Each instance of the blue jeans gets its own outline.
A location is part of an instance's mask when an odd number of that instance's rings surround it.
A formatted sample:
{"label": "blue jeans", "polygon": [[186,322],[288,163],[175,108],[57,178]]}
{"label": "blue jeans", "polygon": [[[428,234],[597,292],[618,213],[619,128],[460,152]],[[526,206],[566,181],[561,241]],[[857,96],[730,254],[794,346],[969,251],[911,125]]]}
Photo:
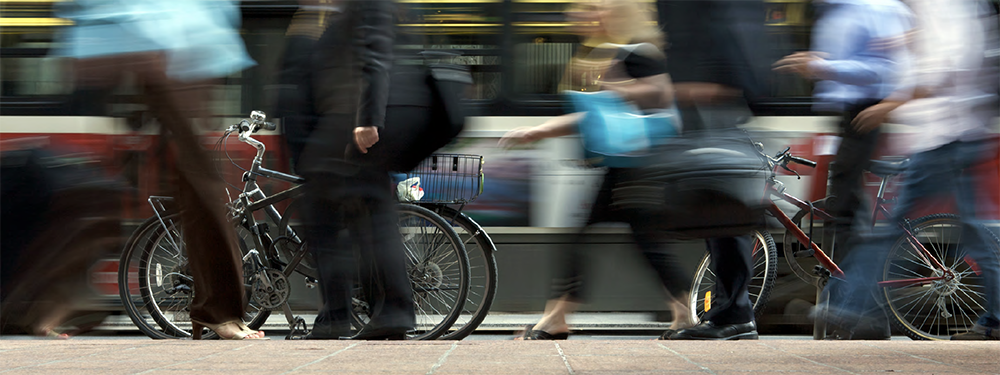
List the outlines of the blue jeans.
{"label": "blue jeans", "polygon": [[[982,207],[987,202],[976,202],[976,187],[980,186],[980,179],[970,173],[962,173],[966,169],[996,154],[997,142],[993,139],[973,142],[954,142],[935,149],[916,154],[911,157],[893,213],[897,221],[910,217],[920,199],[947,194],[954,196],[963,226],[964,251],[979,264],[985,285],[984,291],[986,298],[985,312],[976,323],[989,328],[1000,328],[1000,266],[998,256],[990,243],[990,235],[977,216],[977,212],[996,212],[996,207]],[[881,228],[869,238],[860,240],[857,248],[850,252],[840,265],[845,273],[845,280],[832,279],[826,288],[831,294],[832,307],[849,315],[860,316],[872,308],[863,296],[878,292],[877,283],[889,251],[894,242],[904,234],[899,225],[889,225]],[[836,323],[838,317],[832,317]]]}

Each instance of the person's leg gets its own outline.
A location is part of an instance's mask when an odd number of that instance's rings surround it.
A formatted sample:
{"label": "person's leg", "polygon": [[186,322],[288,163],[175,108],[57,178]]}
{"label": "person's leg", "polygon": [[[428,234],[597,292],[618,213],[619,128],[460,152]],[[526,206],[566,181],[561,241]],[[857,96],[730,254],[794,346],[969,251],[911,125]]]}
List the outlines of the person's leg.
{"label": "person's leg", "polygon": [[358,186],[366,188],[367,192],[363,202],[368,212],[366,233],[360,233],[362,251],[368,252],[368,261],[374,269],[375,283],[380,286],[377,302],[373,305],[372,318],[365,330],[374,330],[370,334],[381,332],[386,334],[395,333],[403,334],[415,326],[415,317],[413,295],[406,269],[405,249],[398,228],[398,214],[395,201],[391,195],[389,174],[383,172],[367,170],[362,172],[363,176],[359,181]]}
{"label": "person's leg", "polygon": [[748,290],[753,268],[751,240],[747,235],[738,237],[714,238],[707,240],[708,248],[712,261],[710,266],[717,279],[716,288],[713,299],[713,307],[703,316],[703,320],[713,321],[718,324],[734,324],[752,322],[754,318],[753,308],[749,298]]}
{"label": "person's leg", "polygon": [[309,183],[304,186],[305,192],[303,196],[303,227],[304,237],[313,255],[317,270],[322,304],[308,339],[337,339],[343,336],[349,336],[351,329],[351,291],[357,269],[353,250],[338,240],[341,229],[341,211],[344,205],[343,194],[343,177],[330,175],[308,175]]}
{"label": "person's leg", "polygon": [[988,199],[977,200],[977,194],[984,186],[981,177],[971,168],[996,154],[997,146],[994,140],[983,140],[983,141],[959,143],[956,151],[954,168],[963,172],[956,179],[953,191],[963,224],[962,238],[964,242],[963,250],[976,262],[983,281],[983,292],[985,296],[985,310],[978,319],[976,324],[970,332],[953,336],[953,339],[962,339],[995,340],[1000,339],[1000,255],[989,234],[979,218],[996,212],[997,208],[991,205]]}
{"label": "person's leg", "polygon": [[877,230],[870,236],[860,238],[858,244],[838,265],[845,273],[844,279],[832,278],[826,287],[831,296],[826,320],[840,330],[848,332],[848,336],[853,336],[853,332],[857,329],[871,328],[872,323],[884,320],[884,313],[872,307],[877,305],[872,301],[878,291],[876,284],[889,250],[894,242],[904,234],[898,223],[910,217],[918,201],[924,198],[936,195],[946,191],[949,185],[957,177],[950,165],[952,146],[945,146],[941,148],[916,154],[911,157],[907,171],[902,176],[902,182],[893,211],[895,222]]}
{"label": "person's leg", "polygon": [[830,168],[830,196],[835,197],[828,201],[828,212],[834,216],[833,224],[836,246],[835,261],[848,252],[853,232],[866,230],[870,225],[868,206],[863,187],[863,173],[868,166],[878,144],[880,133],[878,129],[865,133],[856,132],[851,122],[856,115],[868,106],[861,105],[851,109],[842,117],[839,125],[841,130],[841,142]]}
{"label": "person's leg", "polygon": [[554,336],[561,336],[570,332],[570,328],[567,322],[567,316],[576,311],[582,300],[584,283],[583,270],[584,263],[582,259],[585,255],[579,245],[585,243],[585,234],[581,232],[578,236],[579,240],[558,250],[554,263],[556,268],[551,285],[552,290],[550,298],[547,302],[541,319],[535,324],[525,330],[523,337],[527,339],[532,339],[541,332],[541,337]]}
{"label": "person's leg", "polygon": [[[241,256],[233,238],[233,231],[224,218],[222,181],[212,166],[212,160],[203,149],[188,117],[192,112],[184,107],[179,98],[186,97],[196,100],[203,99],[206,95],[178,96],[173,91],[177,84],[166,79],[164,60],[160,54],[138,54],[125,57],[121,60],[128,70],[135,71],[145,90],[144,95],[151,110],[169,134],[177,172],[177,201],[183,215],[181,219],[188,251],[189,263],[196,293],[191,305],[191,317],[193,321],[214,325],[233,321],[237,322],[214,328],[220,336],[230,337],[242,332],[253,338],[263,334],[246,330],[242,322],[245,303]],[[190,108],[200,109],[202,104],[191,104]]]}
{"label": "person's leg", "polygon": [[675,331],[693,326],[697,323],[696,318],[690,313],[689,300],[691,273],[687,268],[681,267],[678,260],[664,238],[648,227],[648,223],[639,218],[631,223],[634,240],[646,259],[657,274],[667,293],[667,303],[672,315],[670,331]]}
{"label": "person's leg", "polygon": [[571,330],[566,321],[567,315],[575,311],[583,300],[585,283],[584,276],[584,259],[586,255],[582,248],[588,242],[586,228],[593,224],[600,222],[614,221],[619,218],[609,209],[612,198],[612,190],[622,177],[623,170],[611,169],[607,173],[598,192],[585,226],[577,235],[573,243],[560,249],[555,259],[556,268],[552,283],[552,292],[542,317],[534,326],[526,329],[524,337],[529,338],[533,335],[532,331],[537,331],[551,335],[561,335],[566,334]]}
{"label": "person's leg", "polygon": [[[851,123],[858,113],[876,102],[870,102],[853,106],[844,113],[839,124],[840,130],[841,142],[830,168],[830,189],[827,209],[834,217],[832,224],[834,242],[828,249],[833,260],[839,264],[850,254],[861,241],[860,237],[870,232],[870,206],[864,192],[863,183],[863,175],[868,166],[877,146],[880,135],[879,128],[865,133],[857,132]],[[888,339],[891,334],[888,318],[881,310],[874,296],[861,293],[868,296],[857,301],[858,308],[873,312],[859,332],[860,337],[871,339]],[[830,338],[847,338],[853,335],[837,333]],[[841,299],[839,291],[831,294],[831,300]],[[852,294],[851,299],[858,299]]]}
{"label": "person's leg", "polygon": [[689,340],[694,339],[711,340],[758,339],[753,308],[750,301],[748,289],[751,278],[753,266],[751,240],[749,236],[739,237],[713,238],[706,241],[712,259],[711,268],[717,278],[716,288],[713,292],[713,301],[711,309],[702,317],[702,322],[694,327],[681,330],[667,338],[673,340]]}

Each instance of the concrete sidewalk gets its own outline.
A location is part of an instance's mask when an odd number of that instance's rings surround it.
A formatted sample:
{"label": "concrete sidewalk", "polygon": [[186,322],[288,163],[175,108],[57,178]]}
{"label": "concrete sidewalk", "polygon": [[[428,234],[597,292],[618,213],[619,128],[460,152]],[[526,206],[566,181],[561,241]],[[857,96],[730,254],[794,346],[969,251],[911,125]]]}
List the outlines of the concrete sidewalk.
{"label": "concrete sidewalk", "polygon": [[630,340],[541,342],[503,341],[354,342],[348,341],[197,341],[183,340],[155,341],[145,339],[130,340],[0,340],[0,373],[61,375],[87,373],[111,374],[251,373],[270,374],[328,373],[339,374],[585,374],[691,373],[723,374],[750,373],[852,374],[857,373],[977,373],[1000,374],[1000,345],[996,342],[930,342],[910,341],[848,342],[781,340],[724,342]]}

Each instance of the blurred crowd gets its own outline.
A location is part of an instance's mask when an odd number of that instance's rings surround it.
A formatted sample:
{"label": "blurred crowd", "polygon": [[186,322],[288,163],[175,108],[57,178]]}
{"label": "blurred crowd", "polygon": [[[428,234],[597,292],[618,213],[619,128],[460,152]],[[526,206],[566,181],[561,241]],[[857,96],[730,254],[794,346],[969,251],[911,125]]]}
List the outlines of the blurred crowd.
{"label": "blurred crowd", "polygon": [[[966,252],[975,259],[984,277],[982,314],[975,326],[952,339],[1000,340],[1000,265],[982,221],[997,210],[974,199],[983,179],[967,170],[998,155],[997,139],[990,129],[997,116],[1000,61],[996,11],[988,0],[813,0],[818,13],[809,49],[785,56],[771,56],[766,41],[764,0],[580,0],[567,4],[565,15],[579,41],[558,85],[562,93],[607,93],[640,115],[667,114],[657,126],[670,126],[679,139],[733,137],[768,93],[772,71],[814,80],[814,112],[838,117],[839,147],[830,170],[831,206],[845,277],[830,279],[827,318],[837,339],[888,339],[890,319],[877,297],[876,276],[891,243],[906,226],[872,227],[861,178],[877,149],[884,122],[917,127],[893,220],[904,221],[920,199],[937,195],[954,196],[967,238]],[[280,68],[269,79],[278,84],[274,99],[293,170],[305,178],[304,235],[318,270],[322,303],[308,339],[400,339],[415,326],[412,300],[390,172],[404,172],[455,137],[463,125],[461,72],[434,70],[419,51],[394,47],[427,44],[423,37],[398,26],[410,17],[405,1],[302,0],[286,33]],[[196,295],[189,310],[195,333],[206,327],[226,339],[263,339],[264,332],[248,328],[242,319],[247,301],[240,250],[225,217],[223,183],[194,126],[212,115],[213,87],[219,80],[254,65],[238,32],[240,21],[237,1],[75,0],[57,3],[57,16],[73,21],[60,34],[60,47],[51,53],[69,58],[77,90],[91,93],[87,105],[109,106],[108,90],[126,84],[135,88],[169,141],[165,153],[171,160],[169,195],[176,196]],[[93,328],[103,316],[82,320],[80,281],[95,260],[119,252],[122,240],[119,210],[122,183],[57,145],[4,144],[2,158],[3,322],[5,331],[64,338]],[[667,291],[666,305],[674,317],[662,340],[757,339],[758,332],[748,290],[753,266],[750,237],[743,231],[708,225],[700,232],[717,278],[711,308],[702,318],[690,315],[690,271],[679,266],[669,233],[647,216],[615,207],[615,190],[649,170],[649,165],[602,165],[606,170],[585,226],[606,222],[628,223],[636,245]],[[577,245],[559,249],[551,295],[541,319],[518,335],[525,340],[565,340],[572,330],[566,319],[586,301],[586,262]],[[509,130],[497,147],[510,147],[583,133],[597,112],[574,108],[537,126]],[[358,266],[355,247],[378,268],[380,291],[370,321],[358,332],[351,332],[351,296]],[[337,237],[345,227],[353,232],[347,245]],[[724,208],[717,199],[691,203]],[[577,244],[585,241],[586,228],[580,228]]]}

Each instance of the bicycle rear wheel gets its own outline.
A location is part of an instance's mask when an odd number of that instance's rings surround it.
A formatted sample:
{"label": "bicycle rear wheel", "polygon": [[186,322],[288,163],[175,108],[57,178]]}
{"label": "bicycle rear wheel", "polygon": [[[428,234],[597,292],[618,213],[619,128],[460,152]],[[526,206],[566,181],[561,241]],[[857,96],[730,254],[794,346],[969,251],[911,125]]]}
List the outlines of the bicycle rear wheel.
{"label": "bicycle rear wheel", "polygon": [[[983,278],[976,262],[970,257],[964,247],[962,224],[958,216],[949,214],[934,214],[910,221],[911,233],[928,252],[920,251],[911,244],[907,234],[898,239],[891,248],[883,270],[882,281],[903,280],[940,276],[945,273],[934,265],[932,259],[952,271],[956,277],[926,283],[892,287],[883,287],[881,294],[894,317],[893,323],[903,330],[908,337],[917,340],[949,340],[951,335],[970,330],[985,309],[986,297]],[[1000,256],[1000,241],[992,231],[983,227],[989,237],[987,245],[995,256]]]}
{"label": "bicycle rear wheel", "polygon": [[[450,225],[441,217],[428,209],[410,204],[399,204],[399,227],[406,253],[407,271],[412,286],[416,320],[416,328],[407,333],[407,340],[433,340],[446,333],[459,317],[468,294],[469,282],[469,260],[461,240]],[[365,290],[364,286],[373,284],[362,282],[356,290],[354,308],[356,317],[362,325],[367,322],[371,312],[366,301],[372,298],[373,291]]]}
{"label": "bicycle rear wheel", "polygon": [[[766,230],[757,230],[752,235],[752,249],[753,273],[749,288],[749,292],[755,315],[759,316],[768,301],[776,276],[777,250],[772,236]],[[715,273],[710,269],[711,255],[706,253],[699,265],[693,280],[689,303],[692,314],[700,320],[707,311],[711,309],[712,301],[711,295],[714,291],[717,278]]]}
{"label": "bicycle rear wheel", "polygon": [[496,250],[495,245],[485,230],[476,222],[464,214],[450,207],[442,205],[429,205],[432,209],[452,225],[461,239],[469,258],[469,271],[470,281],[468,285],[468,294],[458,319],[440,339],[447,340],[461,340],[475,331],[486,317],[492,305],[496,293],[498,273],[494,254]]}
{"label": "bicycle rear wheel", "polygon": [[[155,339],[191,337],[190,306],[195,292],[189,267],[186,248],[179,225],[179,218],[177,214],[163,216],[163,222],[154,216],[143,223],[130,240],[122,257],[120,265],[119,280],[120,295],[130,317],[141,331]],[[253,330],[261,327],[271,312],[259,306],[251,299],[243,317],[244,322]],[[248,296],[257,270],[249,248],[241,235],[240,243],[244,256],[244,278]],[[205,329],[202,337],[207,339],[218,337],[211,330]],[[132,266],[137,269],[137,278],[133,280],[127,275]],[[133,292],[138,292],[139,300],[134,299]]]}

